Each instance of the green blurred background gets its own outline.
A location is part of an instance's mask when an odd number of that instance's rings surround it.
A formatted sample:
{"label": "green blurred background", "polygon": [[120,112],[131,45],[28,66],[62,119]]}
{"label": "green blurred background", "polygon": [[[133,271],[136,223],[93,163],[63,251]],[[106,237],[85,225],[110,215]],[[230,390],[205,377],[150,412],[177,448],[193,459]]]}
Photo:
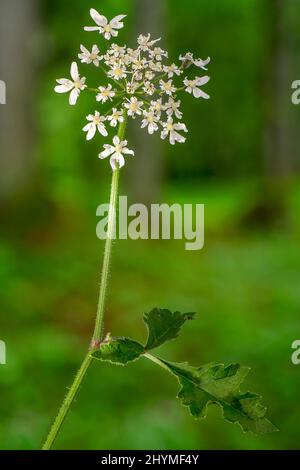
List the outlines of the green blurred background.
{"label": "green blurred background", "polygon": [[190,202],[206,204],[206,247],[200,252],[186,252],[182,241],[120,241],[115,245],[107,312],[107,330],[116,335],[127,335],[142,340],[146,337],[141,315],[155,306],[199,313],[197,320],[185,328],[181,338],[159,351],[167,358],[199,365],[210,361],[225,362],[238,361],[253,368],[245,387],[262,394],[280,433],[258,438],[242,434],[239,428],[222,421],[219,408],[211,407],[207,421],[195,422],[175,399],[178,383],[146,360],[121,369],[101,363],[93,366],[56,444],[57,449],[283,449],[300,448],[300,366],[291,365],[291,343],[300,336],[299,241],[300,229],[299,142],[300,108],[291,104],[291,83],[300,77],[300,0],[144,0],[66,1],[56,0],[0,0],[0,78],[7,82],[7,105],[0,108],[0,213],[1,217],[0,268],[1,315],[0,338],[7,343],[7,366],[0,366],[0,449],[38,449],[86,350],[94,320],[103,243],[95,237],[97,205],[108,200],[111,170],[107,161],[99,162],[97,155],[104,142],[100,137],[87,145],[82,130],[86,114],[96,109],[91,97],[84,93],[75,109],[68,106],[66,97],[53,92],[56,77],[68,76],[70,63],[78,54],[80,42],[87,46],[99,41],[97,34],[83,32],[82,27],[91,23],[89,6],[110,17],[119,13],[129,14],[118,41],[133,44],[136,34],[148,31],[163,37],[162,45],[169,50],[171,59],[190,50],[203,59],[211,55],[211,82],[206,88],[213,98],[207,103],[184,95],[185,120],[190,132],[187,144],[172,148],[156,136],[149,139],[146,132],[130,127],[130,147],[136,149],[136,159],[128,159],[122,175],[122,192],[135,201]]}

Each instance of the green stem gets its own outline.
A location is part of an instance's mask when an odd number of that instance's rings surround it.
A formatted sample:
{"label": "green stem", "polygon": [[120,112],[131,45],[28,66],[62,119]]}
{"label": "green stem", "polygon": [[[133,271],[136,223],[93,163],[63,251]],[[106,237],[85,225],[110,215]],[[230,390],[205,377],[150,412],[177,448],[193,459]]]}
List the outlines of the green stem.
{"label": "green stem", "polygon": [[[119,185],[119,180],[120,170],[118,169],[113,172],[110,201],[110,206],[108,218],[108,227],[105,247],[100,290],[96,320],[92,343],[92,347],[97,347],[99,343],[103,340],[105,306],[105,304],[107,289],[110,263],[112,247],[114,236],[116,217],[117,202]],[[118,136],[121,141],[124,139],[127,121],[127,116],[125,111],[123,111],[124,122],[120,124],[119,129]]]}
{"label": "green stem", "polygon": [[[117,203],[119,180],[119,168],[113,172],[109,214],[108,219],[108,230],[105,247],[101,282],[95,328],[90,349],[85,358],[61,407],[44,445],[42,450],[51,450],[56,439],[76,397],[83,381],[93,360],[91,355],[91,351],[99,347],[103,338],[104,324],[105,302],[107,290],[109,270],[111,254],[115,223],[115,218]],[[118,137],[123,140],[125,135],[127,119],[126,111],[123,112],[124,122],[119,125]]]}
{"label": "green stem", "polygon": [[52,447],[56,439],[72,405],[75,399],[79,389],[88,370],[93,360],[92,356],[88,353],[83,362],[67,395],[61,407],[54,423],[52,427],[45,443],[42,450],[51,450]]}
{"label": "green stem", "polygon": [[170,370],[158,357],[154,356],[153,355],[149,353],[145,353],[143,356],[154,363],[158,365],[162,368],[170,372]]}
{"label": "green stem", "polygon": [[119,183],[119,170],[115,170],[113,174],[111,191],[110,208],[108,218],[108,227],[104,255],[100,288],[97,312],[95,327],[93,336],[92,345],[96,347],[103,339],[104,321],[105,303],[108,283],[109,269],[114,233],[116,213],[118,189]]}

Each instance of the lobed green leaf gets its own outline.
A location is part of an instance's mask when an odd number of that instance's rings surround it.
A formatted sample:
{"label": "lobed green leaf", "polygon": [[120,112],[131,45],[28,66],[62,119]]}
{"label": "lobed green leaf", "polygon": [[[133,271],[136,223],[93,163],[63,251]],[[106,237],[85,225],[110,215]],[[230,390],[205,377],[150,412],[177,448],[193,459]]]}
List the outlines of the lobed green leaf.
{"label": "lobed green leaf", "polygon": [[184,406],[188,407],[192,415],[197,419],[206,418],[209,404],[217,404],[222,408],[224,418],[232,423],[238,423],[242,428],[244,432],[250,432],[256,435],[269,433],[279,430],[265,417],[267,410],[261,403],[262,398],[258,395],[250,392],[240,393],[240,386],[249,372],[249,368],[240,366],[239,364],[233,364],[226,367],[219,364],[211,364],[198,368],[192,367],[187,364],[178,364],[165,361],[162,361],[169,371],[177,377],[181,386],[178,396]]}
{"label": "lobed green leaf", "polygon": [[196,313],[188,313],[172,312],[166,309],[162,309],[154,308],[151,312],[144,315],[144,321],[148,329],[148,339],[145,348],[148,351],[156,348],[171,340],[177,338],[185,322],[193,319]]}

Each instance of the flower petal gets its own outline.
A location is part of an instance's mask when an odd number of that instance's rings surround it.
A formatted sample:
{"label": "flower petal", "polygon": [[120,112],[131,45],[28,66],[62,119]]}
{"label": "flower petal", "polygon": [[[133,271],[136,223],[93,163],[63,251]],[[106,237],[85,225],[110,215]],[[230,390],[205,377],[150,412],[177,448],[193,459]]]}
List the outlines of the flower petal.
{"label": "flower petal", "polygon": [[96,133],[96,125],[93,123],[91,123],[90,126],[89,131],[88,131],[86,139],[89,141],[93,139]]}
{"label": "flower petal", "polygon": [[99,132],[102,136],[107,137],[108,135],[108,133],[104,125],[102,124],[98,124],[98,126],[97,127]]}
{"label": "flower petal", "polygon": [[97,27],[93,26],[89,27],[90,26],[86,26],[85,28],[84,26],[84,30],[88,32],[99,31],[100,28],[96,26]]}
{"label": "flower petal", "polygon": [[89,123],[85,125],[83,129],[84,132],[88,132],[89,131],[92,124],[93,123]]}
{"label": "flower petal", "polygon": [[205,60],[199,59],[194,60],[194,64],[198,67],[199,67],[204,70],[207,70],[206,66],[210,63],[211,59],[209,56],[208,59]]}
{"label": "flower petal", "polygon": [[69,99],[69,104],[72,106],[74,106],[76,103],[80,94],[80,90],[76,88],[75,88],[71,91]]}
{"label": "flower petal", "polygon": [[90,14],[92,18],[98,26],[104,27],[105,26],[108,24],[108,21],[106,17],[102,15],[96,10],[92,8],[90,11]]}
{"label": "flower petal", "polygon": [[120,144],[120,140],[118,136],[115,136],[113,139],[113,144],[116,146]]}
{"label": "flower petal", "polygon": [[124,27],[124,23],[121,21],[128,15],[119,15],[117,16],[111,20],[110,25],[113,29],[122,29]]}
{"label": "flower petal", "polygon": [[210,81],[210,77],[209,76],[205,76],[203,77],[196,77],[196,82],[197,86],[201,86],[206,84]]}
{"label": "flower petal", "polygon": [[71,76],[74,81],[74,82],[79,80],[79,74],[78,67],[76,62],[73,62],[71,66]]}
{"label": "flower petal", "polygon": [[193,91],[193,96],[196,98],[210,99],[210,96],[204,92],[204,91],[199,88],[194,88]]}
{"label": "flower petal", "polygon": [[114,171],[120,169],[125,165],[125,161],[124,157],[120,154],[115,153],[111,158],[110,161],[111,166],[113,170]]}
{"label": "flower petal", "polygon": [[129,149],[125,147],[122,151],[123,154],[133,155],[133,156],[135,155],[134,151],[130,150]]}
{"label": "flower petal", "polygon": [[73,86],[72,82],[70,85],[57,85],[54,90],[55,90],[56,93],[65,93],[70,92],[73,87]]}
{"label": "flower petal", "polygon": [[105,150],[100,153],[99,156],[100,159],[104,159],[108,157],[113,154],[115,150],[113,146],[107,144],[104,146]]}

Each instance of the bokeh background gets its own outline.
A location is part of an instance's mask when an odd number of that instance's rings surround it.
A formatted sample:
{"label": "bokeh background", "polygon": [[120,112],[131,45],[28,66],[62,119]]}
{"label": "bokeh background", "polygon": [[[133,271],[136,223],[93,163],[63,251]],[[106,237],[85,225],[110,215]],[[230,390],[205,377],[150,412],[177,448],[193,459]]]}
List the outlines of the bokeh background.
{"label": "bokeh background", "polygon": [[177,381],[145,360],[122,369],[99,363],[92,368],[55,447],[59,449],[283,449],[300,448],[300,368],[291,364],[291,343],[300,336],[299,240],[300,230],[299,143],[300,108],[291,104],[291,83],[300,77],[300,0],[290,0],[122,0],[84,1],[38,0],[0,0],[0,78],[7,82],[7,104],[0,107],[0,200],[1,232],[0,245],[1,339],[7,342],[7,366],[0,366],[0,449],[38,449],[86,350],[94,320],[103,243],[95,237],[97,205],[108,200],[111,173],[108,162],[99,162],[97,155],[104,142],[100,138],[87,145],[82,130],[86,115],[95,108],[91,97],[84,93],[75,109],[67,106],[67,97],[54,94],[55,78],[68,75],[70,63],[78,54],[80,42],[88,46],[101,40],[97,34],[83,32],[82,27],[91,23],[88,7],[94,7],[109,17],[122,13],[127,14],[126,27],[119,35],[120,42],[133,43],[137,34],[146,31],[160,36],[172,59],[191,49],[200,58],[212,57],[208,90],[212,98],[208,103],[184,96],[185,121],[191,131],[186,145],[172,148],[157,137],[149,139],[146,132],[130,127],[130,146],[136,149],[136,159],[128,159],[122,175],[122,193],[139,202],[190,202],[206,204],[206,247],[200,252],[186,252],[182,241],[121,241],[115,245],[107,312],[107,330],[116,335],[127,335],[142,340],[146,337],[141,315],[155,306],[199,313],[197,320],[186,327],[180,339],[159,351],[172,361],[189,361],[196,365],[214,361],[228,363],[235,360],[253,368],[245,387],[262,394],[280,433],[260,438],[242,434],[239,428],[222,421],[219,408],[211,407],[207,421],[195,422],[176,400]]}

